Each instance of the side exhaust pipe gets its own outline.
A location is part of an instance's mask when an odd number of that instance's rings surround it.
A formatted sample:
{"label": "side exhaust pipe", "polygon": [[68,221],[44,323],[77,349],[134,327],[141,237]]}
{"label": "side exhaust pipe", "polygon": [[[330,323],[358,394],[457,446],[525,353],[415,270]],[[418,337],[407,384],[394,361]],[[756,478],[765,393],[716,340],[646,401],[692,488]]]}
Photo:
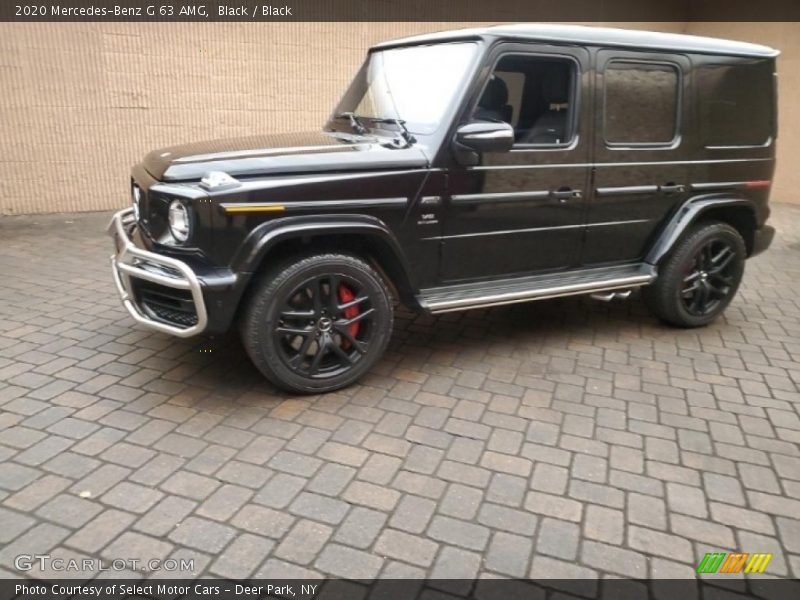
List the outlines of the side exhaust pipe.
{"label": "side exhaust pipe", "polygon": [[618,291],[614,291],[602,293],[591,294],[592,299],[605,302],[609,302],[616,299],[621,300],[627,299],[631,294],[633,290],[627,289],[629,290]]}

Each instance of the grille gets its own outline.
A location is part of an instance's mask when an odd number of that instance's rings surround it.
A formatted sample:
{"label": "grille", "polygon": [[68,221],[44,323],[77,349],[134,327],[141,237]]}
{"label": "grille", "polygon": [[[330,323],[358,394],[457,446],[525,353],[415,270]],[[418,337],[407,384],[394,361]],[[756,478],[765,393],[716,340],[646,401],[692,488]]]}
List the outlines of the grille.
{"label": "grille", "polygon": [[171,325],[189,327],[197,324],[198,320],[195,306],[189,291],[176,289],[139,279],[134,279],[132,283],[140,307],[151,317]]}
{"label": "grille", "polygon": [[155,316],[162,320],[172,324],[184,326],[188,328],[197,324],[197,315],[172,309],[162,306],[147,304],[147,305]]}

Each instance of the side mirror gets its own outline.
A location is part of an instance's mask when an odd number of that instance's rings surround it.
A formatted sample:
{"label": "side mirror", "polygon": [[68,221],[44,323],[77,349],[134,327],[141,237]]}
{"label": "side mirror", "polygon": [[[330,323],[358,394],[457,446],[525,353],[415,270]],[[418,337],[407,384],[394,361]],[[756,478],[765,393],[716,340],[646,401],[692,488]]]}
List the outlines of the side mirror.
{"label": "side mirror", "polygon": [[506,122],[474,121],[458,128],[455,137],[457,143],[479,152],[505,152],[511,149],[515,140],[514,129]]}

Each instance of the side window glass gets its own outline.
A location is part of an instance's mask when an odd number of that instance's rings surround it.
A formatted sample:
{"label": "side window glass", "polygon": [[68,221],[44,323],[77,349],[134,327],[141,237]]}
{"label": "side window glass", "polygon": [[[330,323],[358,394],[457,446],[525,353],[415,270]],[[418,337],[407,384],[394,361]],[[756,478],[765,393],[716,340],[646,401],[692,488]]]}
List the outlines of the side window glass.
{"label": "side window glass", "polygon": [[575,92],[576,66],[572,60],[521,55],[506,55],[498,62],[480,98],[472,118],[478,120],[505,121],[515,129],[516,145],[566,145],[572,141],[574,134],[576,96]]}
{"label": "side window glass", "polygon": [[678,108],[679,76],[677,68],[672,65],[623,61],[610,61],[605,69],[604,76],[605,89],[603,121],[604,125],[604,139],[608,145],[664,145],[672,143],[678,132]]}
{"label": "side window glass", "polygon": [[520,110],[525,82],[525,77],[523,73],[511,71],[499,71],[495,70],[494,76],[502,80],[508,91],[508,104],[511,108],[511,113],[509,123],[514,127],[518,126],[520,115]]}
{"label": "side window glass", "polygon": [[696,70],[695,80],[698,93],[701,133],[706,147],[745,146],[758,146],[767,143],[773,132],[774,115],[772,103],[764,100],[772,90],[773,82],[772,69],[768,63],[747,65],[710,65],[701,67]]}

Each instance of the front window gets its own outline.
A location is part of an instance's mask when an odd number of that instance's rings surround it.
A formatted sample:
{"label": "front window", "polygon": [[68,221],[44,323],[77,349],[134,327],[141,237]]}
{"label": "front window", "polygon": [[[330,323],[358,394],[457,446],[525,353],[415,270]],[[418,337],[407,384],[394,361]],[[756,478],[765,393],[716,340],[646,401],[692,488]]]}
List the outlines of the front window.
{"label": "front window", "polygon": [[472,116],[473,120],[506,122],[514,128],[516,145],[552,146],[569,144],[573,139],[576,119],[576,63],[567,59],[526,55],[507,55],[500,59],[490,77],[480,97]]}
{"label": "front window", "polygon": [[348,126],[347,121],[336,119],[336,115],[352,113],[367,127],[371,128],[377,121],[399,119],[405,121],[405,127],[412,133],[425,135],[435,132],[442,122],[445,112],[455,96],[462,88],[466,76],[477,52],[477,43],[450,43],[433,45],[403,47],[373,52],[361,68],[337,108],[326,129],[337,130]]}

